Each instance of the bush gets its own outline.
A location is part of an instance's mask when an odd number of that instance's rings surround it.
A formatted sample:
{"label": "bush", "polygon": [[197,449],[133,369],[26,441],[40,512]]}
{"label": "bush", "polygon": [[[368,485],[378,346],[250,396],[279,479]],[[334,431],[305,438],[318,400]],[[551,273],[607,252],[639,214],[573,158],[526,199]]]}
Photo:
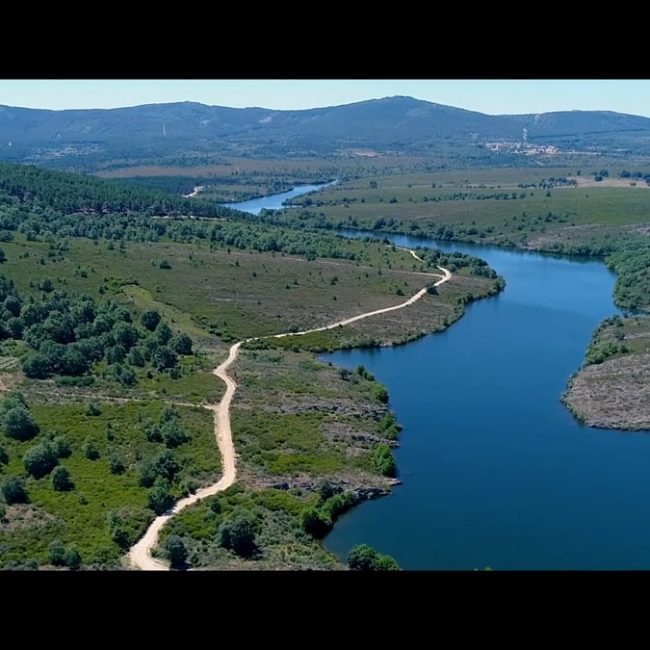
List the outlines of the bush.
{"label": "bush", "polygon": [[162,320],[156,327],[154,333],[154,338],[159,345],[165,345],[169,343],[172,338],[173,334],[169,326]]}
{"label": "bush", "polygon": [[29,412],[25,407],[19,405],[8,409],[5,413],[3,423],[6,435],[11,438],[23,441],[29,440],[38,434],[39,428]]}
{"label": "bush", "polygon": [[76,570],[80,568],[82,560],[80,553],[75,545],[71,545],[66,549],[64,561],[66,566],[72,570]]}
{"label": "bush", "polygon": [[55,452],[58,458],[66,458],[70,457],[71,453],[71,447],[68,441],[62,436],[57,436],[52,440],[52,444]]}
{"label": "bush", "polygon": [[111,452],[108,457],[109,463],[110,472],[113,474],[120,475],[125,471],[125,465],[121,457],[115,452]]}
{"label": "bush", "polygon": [[23,462],[27,471],[35,478],[38,479],[50,473],[58,463],[58,458],[54,446],[50,443],[40,443],[30,448],[25,454],[23,458]]}
{"label": "bush", "polygon": [[386,443],[379,443],[374,449],[371,456],[371,460],[374,468],[380,475],[394,477],[396,473],[396,466],[391,449]]}
{"label": "bush", "polygon": [[224,522],[219,526],[218,533],[218,537],[220,545],[235,552],[238,555],[242,557],[251,557],[256,550],[254,522],[249,512],[241,512],[232,519]]}
{"label": "bush", "polygon": [[9,460],[9,458],[8,454],[4,448],[0,444],[0,465],[7,464]]}
{"label": "bush", "polygon": [[51,542],[48,548],[48,554],[50,563],[56,566],[64,566],[65,564],[66,549],[64,545],[61,541],[57,539]]}
{"label": "bush", "polygon": [[172,267],[171,263],[166,259],[164,259],[159,262],[159,268],[168,270],[172,268]]}
{"label": "bush", "polygon": [[172,568],[182,569],[186,567],[187,551],[182,539],[176,535],[170,535],[165,542],[164,549],[165,547],[165,553],[170,562]]}
{"label": "bush", "polygon": [[64,466],[56,466],[52,472],[51,478],[52,482],[52,486],[55,491],[68,491],[74,489],[74,484],[71,479],[69,471]]}
{"label": "bush", "polygon": [[22,477],[10,476],[3,481],[1,490],[7,504],[28,503],[28,494],[26,488],[24,479]]}
{"label": "bush", "polygon": [[100,453],[93,439],[89,437],[84,440],[84,442],[81,449],[85,457],[90,460],[96,460],[100,458]]}
{"label": "bush", "polygon": [[169,448],[174,448],[179,446],[188,441],[189,439],[182,427],[175,420],[170,422],[166,422],[162,427],[161,431],[165,444]]}
{"label": "bush", "polygon": [[388,403],[389,397],[387,390],[382,384],[377,384],[373,385],[372,391],[373,398],[382,403]]}
{"label": "bush", "polygon": [[102,412],[100,406],[95,403],[90,403],[87,407],[85,414],[86,416],[90,416],[93,417],[101,415]]}

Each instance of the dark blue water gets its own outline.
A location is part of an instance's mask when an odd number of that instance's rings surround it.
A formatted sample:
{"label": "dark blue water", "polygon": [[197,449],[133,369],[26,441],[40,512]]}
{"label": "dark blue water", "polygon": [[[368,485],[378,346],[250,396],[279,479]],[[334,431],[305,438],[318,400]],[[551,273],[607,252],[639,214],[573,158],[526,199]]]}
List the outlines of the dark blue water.
{"label": "dark blue water", "polygon": [[[401,347],[339,352],[323,357],[351,369],[361,363],[389,388],[391,405],[404,428],[395,454],[402,483],[389,497],[362,504],[340,519],[324,543],[343,558],[354,544],[365,543],[393,556],[405,569],[471,569],[489,566],[495,569],[650,569],[650,437],[643,433],[626,434],[581,426],[559,401],[570,375],[581,365],[592,331],[602,318],[617,312],[611,298],[615,278],[601,262],[571,260],[487,247],[429,242],[443,250],[467,252],[482,257],[507,280],[507,287],[501,295],[472,304],[463,318],[447,330]],[[424,241],[405,237],[390,237],[398,245],[416,247]]]}
{"label": "dark blue water", "polygon": [[287,192],[254,199],[242,202],[230,203],[225,203],[221,205],[250,213],[256,215],[260,213],[262,209],[277,210],[284,207],[284,203],[294,198],[317,191],[334,184],[338,181],[327,183],[300,185]]}

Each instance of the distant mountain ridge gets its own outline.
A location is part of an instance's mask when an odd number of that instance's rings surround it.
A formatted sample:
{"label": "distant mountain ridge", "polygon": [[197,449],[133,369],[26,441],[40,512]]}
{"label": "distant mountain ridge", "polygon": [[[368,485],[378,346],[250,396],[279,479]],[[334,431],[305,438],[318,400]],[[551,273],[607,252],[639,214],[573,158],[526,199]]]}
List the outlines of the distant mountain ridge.
{"label": "distant mountain ridge", "polygon": [[[0,106],[0,160],[43,162],[89,157],[99,159],[140,156],[199,154],[203,152],[228,154],[296,156],[303,155],[329,155],[339,150],[364,147],[383,151],[412,152],[422,151],[433,152],[444,142],[472,145],[498,140],[521,140],[524,127],[529,140],[554,142],[559,138],[585,146],[626,147],[650,144],[650,118],[605,111],[577,111],[524,115],[490,115],[401,96],[397,96],[337,106],[302,110],[276,110],[261,108],[232,108],[189,102],[144,105],[128,108],[68,110],[57,111]],[[633,132],[642,137],[630,140]]]}

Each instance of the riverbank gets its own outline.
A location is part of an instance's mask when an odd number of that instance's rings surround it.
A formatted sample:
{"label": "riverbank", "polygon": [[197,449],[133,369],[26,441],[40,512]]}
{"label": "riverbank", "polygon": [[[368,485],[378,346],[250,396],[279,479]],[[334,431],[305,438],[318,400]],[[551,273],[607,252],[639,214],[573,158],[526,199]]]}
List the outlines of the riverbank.
{"label": "riverbank", "polygon": [[[192,549],[192,566],[215,566],[228,568],[336,568],[338,563],[315,543],[321,533],[304,524],[305,513],[319,506],[317,518],[323,531],[332,526],[339,514],[364,499],[385,495],[394,483],[390,447],[395,445],[399,427],[386,406],[388,394],[363,368],[354,373],[345,373],[312,359],[310,363],[301,362],[299,367],[320,373],[318,381],[304,375],[292,398],[282,391],[281,410],[276,416],[282,421],[283,438],[261,445],[259,426],[273,428],[273,397],[268,390],[284,383],[277,373],[278,363],[297,354],[285,352],[280,358],[274,353],[262,352],[258,349],[247,352],[253,368],[259,368],[259,361],[265,358],[273,359],[273,364],[264,374],[265,391],[255,397],[260,404],[247,411],[243,423],[245,433],[237,435],[237,419],[234,420],[242,477],[241,484],[254,489],[250,494],[240,486],[227,490],[232,482],[220,480],[221,489],[202,491],[211,494],[226,490],[222,498],[191,507],[185,517],[175,506],[173,520],[166,516],[156,520],[130,556],[138,568],[159,570],[164,566],[149,555],[163,526],[168,523],[161,536],[162,543],[172,534],[181,534],[187,546]],[[277,543],[256,543],[257,552],[233,558],[219,542],[197,547],[195,535],[186,526],[198,519],[217,533],[225,519],[214,516],[225,511],[232,518],[254,518],[251,512],[242,514],[229,499],[233,495],[248,494],[259,514],[261,497],[292,504],[285,516],[293,516],[293,525],[286,521],[281,548],[284,564],[277,557]],[[353,323],[381,318],[386,314],[407,309],[424,300],[431,290],[437,292],[453,278],[447,269],[439,267],[443,275],[433,275],[434,281],[402,303],[349,318],[305,333],[295,332],[267,337],[257,343],[276,342],[288,339],[299,341],[304,336],[322,331],[346,329]],[[294,556],[286,557],[287,536],[297,527],[308,535],[307,546],[294,539],[290,545],[302,548],[303,564]],[[226,375],[226,366],[222,364],[222,377],[227,381],[229,390],[224,397],[229,406],[236,386],[241,385],[244,401],[248,397],[246,389],[255,384],[250,378],[235,382]],[[288,422],[296,419],[297,449],[291,447],[288,457],[283,451]],[[340,381],[363,391],[344,409]],[[258,523],[258,538],[265,541],[270,518],[277,533],[277,520],[267,512]],[[307,455],[297,453],[311,437],[325,434],[322,442]],[[323,391],[323,373],[339,377],[334,395]],[[310,383],[319,400],[305,408],[305,394]],[[251,421],[260,410],[266,413],[251,431]],[[217,408],[221,415],[221,428],[226,424],[230,436],[230,423],[225,421],[221,403]],[[229,357],[231,364],[236,358],[240,344],[235,344]],[[333,395],[337,406],[322,408]],[[191,497],[183,505],[191,506],[199,499]],[[297,369],[294,365],[291,376],[295,383]],[[291,496],[278,497],[278,489]],[[361,414],[365,421],[363,428],[358,420]],[[245,561],[254,559],[250,567]],[[328,487],[323,489],[324,476]],[[334,434],[326,432],[331,427]]]}

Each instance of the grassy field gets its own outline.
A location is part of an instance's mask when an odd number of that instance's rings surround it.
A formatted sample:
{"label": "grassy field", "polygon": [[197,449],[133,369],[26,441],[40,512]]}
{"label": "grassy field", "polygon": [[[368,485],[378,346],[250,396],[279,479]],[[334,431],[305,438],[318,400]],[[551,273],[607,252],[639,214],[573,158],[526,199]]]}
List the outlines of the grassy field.
{"label": "grassy field", "polygon": [[[196,337],[220,334],[227,340],[320,326],[353,315],[398,303],[402,294],[415,292],[427,284],[428,277],[422,273],[429,270],[405,252],[380,245],[347,240],[341,244],[361,259],[357,262],[322,259],[312,261],[278,253],[260,253],[197,245],[169,243],[129,243],[122,250],[80,239],[70,239],[68,250],[51,256],[47,244],[17,239],[2,245],[8,258],[1,270],[14,280],[20,292],[28,292],[46,276],[52,279],[56,288],[85,292],[98,297],[102,294],[139,310],[155,307],[167,316],[174,327]],[[161,269],[158,262],[163,259],[170,261],[171,269]]]}
{"label": "grassy field", "polygon": [[[576,176],[577,169],[570,168],[544,168],[540,169],[501,169],[393,175],[349,181],[323,191],[316,198],[304,197],[302,203],[312,214],[311,222],[322,225],[386,231],[467,241],[486,242],[546,249],[557,241],[579,242],[588,238],[598,237],[604,240],[611,236],[613,228],[619,230],[647,222],[649,196],[647,184],[641,180],[618,179],[627,186],[608,187],[596,182],[594,186],[568,185],[564,182],[584,183],[585,176]],[[295,213],[284,211],[286,222],[295,219]]]}

